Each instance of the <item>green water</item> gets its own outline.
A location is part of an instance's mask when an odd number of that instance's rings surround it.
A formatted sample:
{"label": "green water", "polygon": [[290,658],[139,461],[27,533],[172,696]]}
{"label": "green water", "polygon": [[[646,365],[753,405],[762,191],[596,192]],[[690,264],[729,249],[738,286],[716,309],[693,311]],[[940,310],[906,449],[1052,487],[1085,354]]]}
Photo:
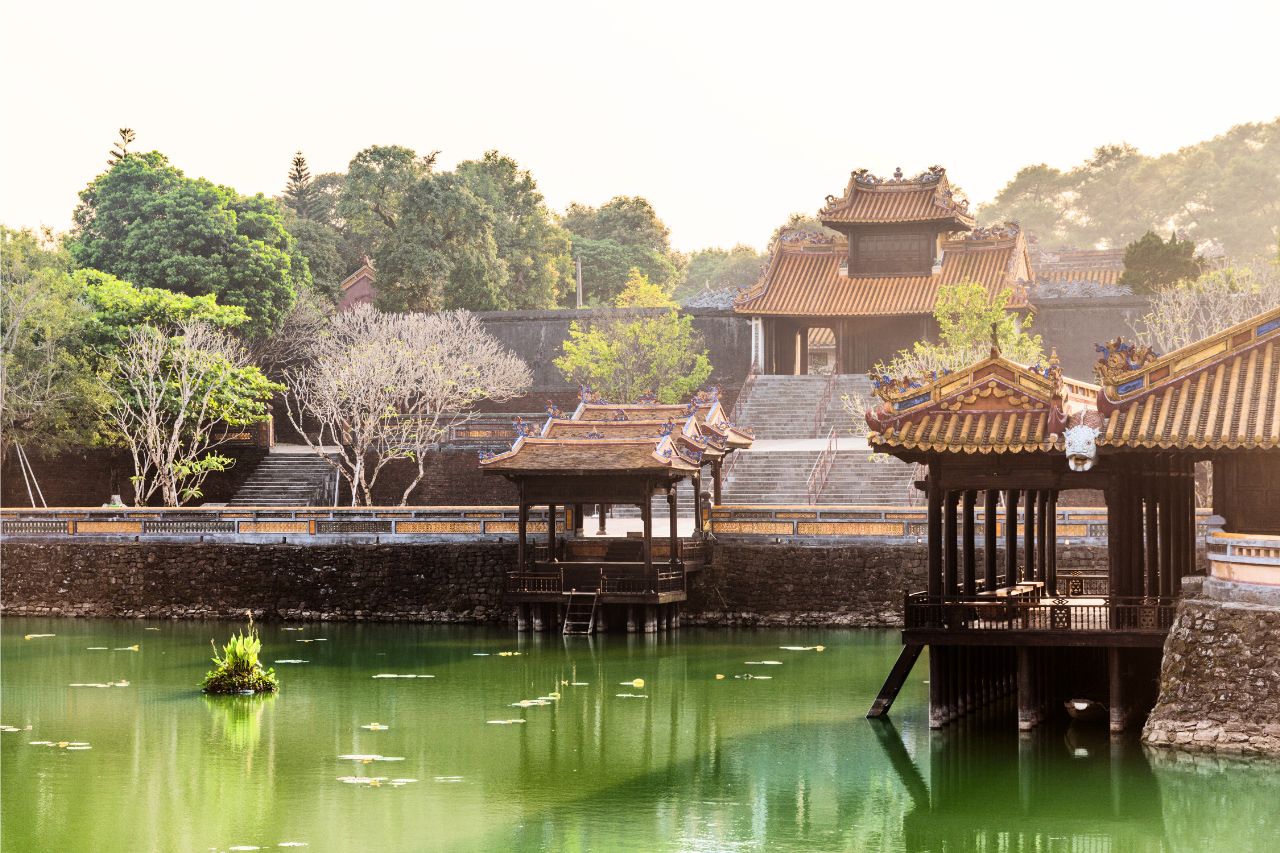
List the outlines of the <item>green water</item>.
{"label": "green water", "polygon": [[[5,618],[3,622],[0,723],[30,730],[0,733],[0,833],[4,851],[204,851],[295,842],[312,851],[415,850],[1280,850],[1280,767],[1166,758],[1094,730],[1051,727],[1020,740],[1009,721],[929,732],[921,664],[895,706],[892,728],[862,718],[898,650],[895,632],[684,630],[670,637],[518,637],[512,631],[429,626],[310,624],[302,632],[264,626],[265,660],[304,659],[309,663],[277,665],[284,687],[276,698],[205,698],[194,686],[206,668],[210,637],[227,635],[226,624]],[[417,780],[374,787],[340,782],[342,775]],[[364,764],[337,757],[356,752],[405,758]],[[546,706],[511,707],[511,703],[556,692],[562,697]],[[36,740],[88,742],[87,751],[30,745]],[[380,673],[431,674],[431,679],[374,679]],[[779,646],[820,644],[826,651],[785,651]],[[128,687],[69,687],[124,680]],[[489,720],[519,718],[524,724],[492,725]],[[390,726],[385,732],[361,729],[374,721]]]}

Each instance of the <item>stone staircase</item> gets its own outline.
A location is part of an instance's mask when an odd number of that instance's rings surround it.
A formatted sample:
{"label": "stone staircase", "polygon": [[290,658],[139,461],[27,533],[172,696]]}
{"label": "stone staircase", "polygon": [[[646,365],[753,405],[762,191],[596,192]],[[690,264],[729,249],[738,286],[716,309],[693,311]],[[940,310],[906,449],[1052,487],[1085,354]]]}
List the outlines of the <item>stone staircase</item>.
{"label": "stone staircase", "polygon": [[310,452],[273,452],[262,460],[229,502],[227,506],[312,506],[322,502],[327,484],[333,479],[333,468],[323,459]]}
{"label": "stone staircase", "polygon": [[[724,486],[723,501],[727,504],[808,504],[808,479],[821,456],[832,428],[837,438],[848,440],[852,438],[854,423],[841,398],[857,393],[870,405],[872,398],[870,381],[862,375],[837,375],[823,415],[815,430],[815,420],[827,388],[827,376],[780,376],[758,375],[746,399],[741,403],[737,421],[752,429],[759,444],[752,451],[740,452],[731,467]],[[870,449],[839,449],[817,503],[909,506],[917,498],[912,485],[915,467],[893,459],[873,463]],[[788,445],[772,448],[767,445],[775,441],[789,441]]]}

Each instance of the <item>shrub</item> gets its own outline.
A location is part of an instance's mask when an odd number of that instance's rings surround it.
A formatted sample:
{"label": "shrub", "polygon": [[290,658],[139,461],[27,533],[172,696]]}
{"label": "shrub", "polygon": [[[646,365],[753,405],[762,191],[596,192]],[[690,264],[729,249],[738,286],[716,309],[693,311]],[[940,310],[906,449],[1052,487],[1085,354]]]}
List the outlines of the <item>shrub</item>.
{"label": "shrub", "polygon": [[247,629],[232,636],[219,655],[218,649],[212,640],[214,668],[207,673],[201,685],[205,693],[236,694],[274,692],[278,689],[279,683],[273,669],[263,669],[259,659],[261,641],[250,615]]}

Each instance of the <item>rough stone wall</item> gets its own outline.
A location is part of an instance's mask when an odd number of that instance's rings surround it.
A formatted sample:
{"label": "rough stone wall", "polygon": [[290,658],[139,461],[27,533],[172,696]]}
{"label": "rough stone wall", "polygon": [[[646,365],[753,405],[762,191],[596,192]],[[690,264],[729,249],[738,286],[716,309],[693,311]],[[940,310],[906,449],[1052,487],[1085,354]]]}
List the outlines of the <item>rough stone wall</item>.
{"label": "rough stone wall", "polygon": [[[204,617],[236,616],[248,609],[278,618],[501,622],[508,614],[499,606],[503,573],[515,560],[515,544],[477,541],[376,544],[260,544],[9,540],[0,545],[4,573],[0,605],[5,613],[30,615]],[[925,588],[926,548],[921,544],[861,543],[817,546],[717,543],[708,566],[691,576],[685,613],[691,623],[711,625],[802,625],[856,627],[900,627],[903,592]],[[1105,567],[1105,547],[1073,546],[1062,550],[1059,569]]]}
{"label": "rough stone wall", "polygon": [[515,544],[485,542],[334,545],[254,545],[140,542],[136,543],[42,543],[9,541],[0,546],[4,570],[0,607],[8,614],[137,617],[233,617],[251,609],[265,616],[294,619],[408,620],[430,622],[497,621],[506,617],[499,604],[504,569],[515,560]]}
{"label": "rough stone wall", "polygon": [[[925,544],[861,543],[822,545],[784,545],[721,541],[713,547],[709,565],[690,582],[689,599],[682,618],[693,624],[720,625],[800,625],[853,627],[900,627],[903,623],[902,605],[904,594],[926,589],[927,548]],[[1059,549],[1058,571],[1081,569],[1106,573],[1106,546],[1064,546]],[[982,566],[982,548],[978,548],[977,563]]]}
{"label": "rough stone wall", "polygon": [[1280,756],[1280,590],[1210,579],[1184,580],[1184,594],[1164,649],[1159,698],[1145,726],[1142,737],[1148,744],[1194,750]]}

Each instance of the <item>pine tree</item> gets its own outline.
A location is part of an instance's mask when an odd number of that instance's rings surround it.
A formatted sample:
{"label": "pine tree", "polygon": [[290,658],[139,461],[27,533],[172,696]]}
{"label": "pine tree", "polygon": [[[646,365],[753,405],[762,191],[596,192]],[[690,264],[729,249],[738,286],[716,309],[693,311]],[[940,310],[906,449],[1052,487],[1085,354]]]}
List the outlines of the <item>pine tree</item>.
{"label": "pine tree", "polygon": [[313,180],[306,159],[300,150],[292,158],[287,185],[284,195],[286,204],[295,211],[300,218],[309,219],[313,217],[316,198]]}
{"label": "pine tree", "polygon": [[120,128],[118,131],[119,137],[111,149],[108,165],[112,166],[129,156],[128,147],[135,141],[136,135],[134,130],[130,128]]}

